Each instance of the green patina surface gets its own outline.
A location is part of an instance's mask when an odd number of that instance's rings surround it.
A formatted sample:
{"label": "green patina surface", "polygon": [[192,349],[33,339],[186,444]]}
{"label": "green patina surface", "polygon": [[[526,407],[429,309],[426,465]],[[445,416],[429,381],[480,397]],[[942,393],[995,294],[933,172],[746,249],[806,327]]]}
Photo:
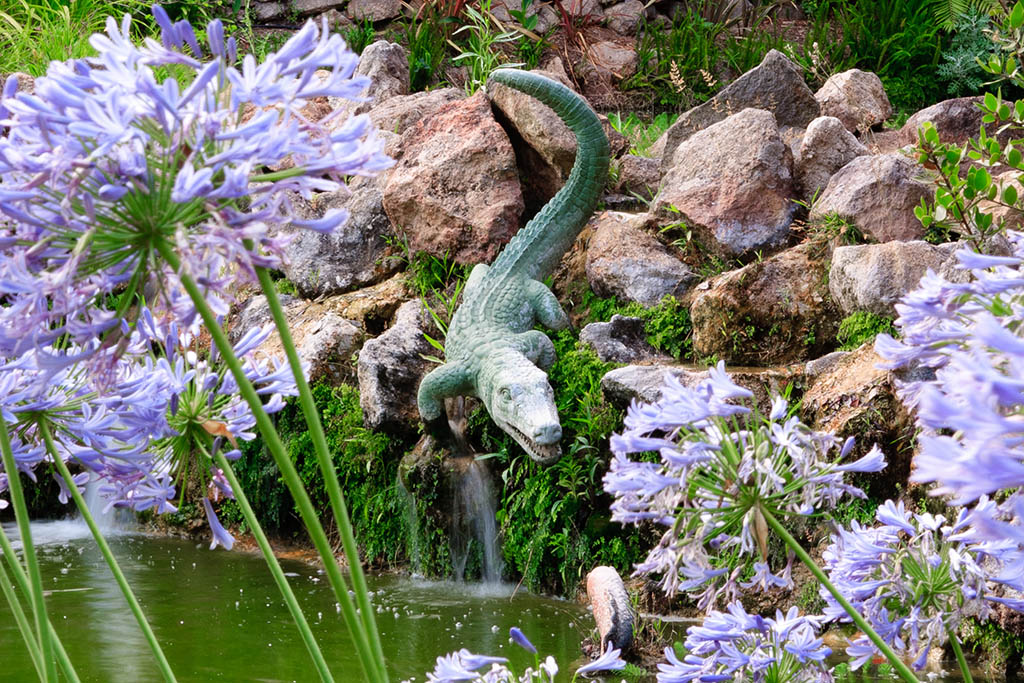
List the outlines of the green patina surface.
{"label": "green patina surface", "polygon": [[578,95],[565,86],[537,74],[501,68],[491,74],[489,83],[498,83],[530,95],[552,108],[576,135],[578,150],[568,182],[532,220],[520,230],[490,266],[480,263],[473,270],[466,285],[463,302],[452,318],[445,344],[446,363],[428,374],[421,383],[417,397],[420,414],[432,435],[445,440],[450,434],[443,399],[460,396],[475,396],[481,399],[495,423],[510,435],[536,460],[549,463],[560,456],[561,425],[546,372],[555,360],[554,346],[548,337],[534,328],[536,322],[552,329],[564,329],[569,323],[566,313],[542,280],[551,274],[595,209],[607,176],[609,161],[609,144],[598,117]]}

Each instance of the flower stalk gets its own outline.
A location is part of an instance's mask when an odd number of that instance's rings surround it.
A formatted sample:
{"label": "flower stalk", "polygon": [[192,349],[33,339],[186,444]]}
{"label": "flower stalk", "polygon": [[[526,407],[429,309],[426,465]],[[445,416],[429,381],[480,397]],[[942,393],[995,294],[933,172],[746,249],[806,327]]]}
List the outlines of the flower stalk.
{"label": "flower stalk", "polygon": [[919,679],[903,661],[879,635],[833,584],[799,543],[766,507],[759,504],[760,511],[768,525],[789,547],[812,574],[834,597],[847,613],[855,624],[871,641],[887,659],[901,678],[909,683],[917,683]]}
{"label": "flower stalk", "polygon": [[0,562],[0,588],[8,602],[13,616],[26,647],[29,656],[40,678],[44,677],[44,673],[39,646],[34,637],[31,626],[17,597],[10,583],[2,562]]}
{"label": "flower stalk", "polygon": [[304,523],[323,563],[330,583],[341,608],[343,617],[352,639],[366,678],[373,683],[385,683],[387,679],[383,658],[376,655],[354,605],[325,533],[294,465],[285,452],[284,447],[255,390],[245,373],[214,313],[207,303],[202,291],[190,275],[183,271],[180,260],[169,243],[161,241],[154,245],[164,259],[178,275],[183,286],[205,325],[223,360],[228,366],[238,385],[240,392],[252,411],[267,448],[271,454],[298,508]]}
{"label": "flower stalk", "polygon": [[973,683],[973,678],[963,653],[961,645],[958,638],[952,628],[947,627],[947,632],[949,640],[954,652],[965,683]]}

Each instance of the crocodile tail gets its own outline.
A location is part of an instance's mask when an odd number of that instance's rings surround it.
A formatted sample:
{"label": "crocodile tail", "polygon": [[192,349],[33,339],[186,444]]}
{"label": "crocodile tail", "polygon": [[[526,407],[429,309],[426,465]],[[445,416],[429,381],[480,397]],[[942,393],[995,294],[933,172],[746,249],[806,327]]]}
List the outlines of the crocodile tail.
{"label": "crocodile tail", "polygon": [[596,207],[606,182],[609,165],[610,148],[600,120],[586,102],[577,94],[562,84],[536,73],[513,69],[497,69],[490,74],[489,81],[499,83],[534,97],[552,109],[573,132],[577,141],[577,154],[569,177],[562,188],[513,238],[490,267],[495,274],[513,271],[541,280],[553,272],[562,256],[568,250]]}

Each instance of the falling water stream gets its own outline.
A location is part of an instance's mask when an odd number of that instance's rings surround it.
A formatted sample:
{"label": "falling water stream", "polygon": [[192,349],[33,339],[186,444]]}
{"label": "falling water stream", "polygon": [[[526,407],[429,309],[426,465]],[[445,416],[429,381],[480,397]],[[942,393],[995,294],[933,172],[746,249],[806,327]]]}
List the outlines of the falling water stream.
{"label": "falling water stream", "polygon": [[451,535],[452,559],[454,575],[460,581],[464,579],[467,563],[475,550],[480,554],[480,578],[485,585],[496,585],[501,583],[503,568],[496,519],[496,497],[485,462],[467,457],[461,464],[462,469],[455,495]]}

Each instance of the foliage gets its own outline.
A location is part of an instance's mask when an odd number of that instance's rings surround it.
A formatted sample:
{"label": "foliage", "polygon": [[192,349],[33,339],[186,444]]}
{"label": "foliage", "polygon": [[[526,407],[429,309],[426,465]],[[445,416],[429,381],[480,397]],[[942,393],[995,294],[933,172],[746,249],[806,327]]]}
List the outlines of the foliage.
{"label": "foliage", "polygon": [[873,341],[878,334],[895,334],[895,329],[892,318],[884,317],[868,311],[858,311],[843,319],[840,323],[837,335],[841,350],[853,350],[865,343]]}
{"label": "foliage", "polygon": [[976,94],[985,82],[985,73],[979,62],[987,63],[994,50],[994,46],[987,34],[990,27],[989,17],[974,10],[970,11],[960,15],[956,21],[955,31],[951,44],[942,54],[943,63],[938,66],[937,73],[939,78],[948,83],[947,92],[953,96]]}
{"label": "foliage", "polygon": [[402,31],[404,43],[408,50],[408,59],[410,70],[410,88],[412,92],[418,92],[426,89],[432,82],[445,56],[450,22],[435,3],[428,2],[423,4],[415,16],[407,20]]}
{"label": "foliage", "polygon": [[521,66],[521,64],[506,64],[504,54],[495,47],[501,44],[514,42],[516,38],[516,31],[501,31],[501,26],[490,12],[491,0],[481,0],[479,10],[467,5],[465,9],[468,22],[453,32],[452,37],[465,33],[465,46],[461,48],[450,41],[454,48],[462,50],[452,61],[464,63],[468,70],[468,75],[465,87],[467,93],[471,95],[485,86],[489,74],[500,66]]}
{"label": "foliage", "polygon": [[375,32],[372,21],[367,17],[360,23],[354,23],[351,27],[346,30],[344,35],[345,41],[349,48],[354,52],[361,55],[364,49],[375,40]]}
{"label": "foliage", "polygon": [[1001,9],[1001,3],[997,0],[934,0],[933,9],[935,20],[942,29],[949,31],[960,31],[958,24],[968,15],[984,16],[995,13]]}
{"label": "foliage", "polygon": [[868,240],[856,225],[851,221],[834,212],[829,212],[822,216],[808,222],[804,229],[808,239],[815,242],[822,242],[831,244],[835,246],[865,244]]}
{"label": "foliage", "polygon": [[624,304],[613,297],[605,298],[598,297],[589,290],[583,294],[579,307],[586,311],[585,323],[609,321],[612,316],[618,314],[630,317],[638,317],[643,320],[646,340],[654,348],[670,355],[678,360],[692,360],[692,324],[688,309],[679,301],[670,295],[666,296],[658,305],[646,308],[635,302]]}
{"label": "foliage", "polygon": [[643,121],[635,112],[630,112],[625,116],[617,112],[608,114],[609,122],[614,129],[628,139],[630,144],[629,153],[643,157],[650,156],[650,150],[653,145],[678,118],[678,114],[667,112],[658,113],[650,122]]}

